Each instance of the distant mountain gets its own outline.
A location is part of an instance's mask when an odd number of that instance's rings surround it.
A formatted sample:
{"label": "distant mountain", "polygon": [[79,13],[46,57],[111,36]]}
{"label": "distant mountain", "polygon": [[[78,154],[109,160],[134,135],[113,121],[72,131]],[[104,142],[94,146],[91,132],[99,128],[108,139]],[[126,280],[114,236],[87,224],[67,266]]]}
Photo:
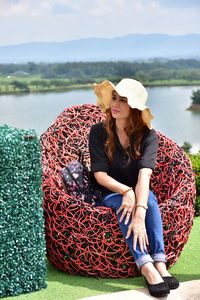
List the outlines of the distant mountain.
{"label": "distant mountain", "polygon": [[37,42],[15,45],[4,46],[0,47],[0,63],[14,63],[37,62],[59,62],[82,61],[113,61],[124,60],[129,61],[155,59],[155,58],[162,59],[193,58],[200,58],[200,34],[191,34],[180,36],[173,36],[162,34],[130,34],[121,37],[111,38],[91,38],[60,42]]}

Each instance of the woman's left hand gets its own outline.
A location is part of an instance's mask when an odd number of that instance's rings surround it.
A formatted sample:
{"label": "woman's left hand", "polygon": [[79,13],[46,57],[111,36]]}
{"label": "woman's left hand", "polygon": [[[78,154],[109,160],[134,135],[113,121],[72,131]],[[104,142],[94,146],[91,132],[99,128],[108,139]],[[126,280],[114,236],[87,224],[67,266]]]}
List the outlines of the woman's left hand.
{"label": "woman's left hand", "polygon": [[145,216],[142,216],[140,213],[139,215],[135,214],[133,217],[131,224],[129,226],[127,233],[126,238],[129,238],[131,234],[132,231],[133,233],[133,249],[136,250],[137,241],[139,243],[141,251],[147,250],[148,240],[145,224]]}

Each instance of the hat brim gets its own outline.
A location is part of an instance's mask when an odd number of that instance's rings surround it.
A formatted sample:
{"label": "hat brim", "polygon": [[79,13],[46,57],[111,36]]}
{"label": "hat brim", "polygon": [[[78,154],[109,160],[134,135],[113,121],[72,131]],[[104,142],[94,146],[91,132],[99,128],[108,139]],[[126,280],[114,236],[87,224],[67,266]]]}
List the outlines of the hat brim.
{"label": "hat brim", "polygon": [[[120,90],[118,90],[116,86],[111,82],[107,80],[106,80],[99,84],[94,83],[94,91],[97,97],[97,104],[103,112],[106,112],[107,109],[110,108],[111,98],[112,100],[112,93],[114,89],[121,97],[126,97],[126,96],[122,94]],[[135,105],[129,101],[129,98],[127,98],[127,102],[131,108],[141,110],[141,111],[147,109],[148,107],[144,105],[139,105],[137,104]]]}
{"label": "hat brim", "polygon": [[111,98],[112,100],[112,93],[114,89],[115,91],[115,86],[110,81],[106,80],[99,84],[94,83],[94,93],[96,94],[97,98],[97,104],[104,113],[106,112],[106,110],[110,108]]}

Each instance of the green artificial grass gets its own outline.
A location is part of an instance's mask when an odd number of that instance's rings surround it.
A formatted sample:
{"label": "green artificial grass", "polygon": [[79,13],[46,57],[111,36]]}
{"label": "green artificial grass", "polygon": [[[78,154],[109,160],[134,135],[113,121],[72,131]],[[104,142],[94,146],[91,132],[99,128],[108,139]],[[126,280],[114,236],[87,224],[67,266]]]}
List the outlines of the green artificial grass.
{"label": "green artificial grass", "polygon": [[[116,292],[145,287],[145,282],[142,277],[122,279],[116,278],[111,278],[97,279],[89,277],[75,276],[63,273],[57,270],[51,265],[48,262],[48,269],[47,288],[33,293],[20,295],[14,298],[17,300],[23,300],[27,299],[34,300],[75,300],[96,295]],[[176,276],[181,281],[187,281],[200,279],[200,261],[199,257],[200,241],[199,237],[200,235],[200,217],[195,218],[193,227],[187,244],[179,259],[173,267],[171,268],[170,273]],[[3,298],[7,300],[14,299],[12,297]]]}

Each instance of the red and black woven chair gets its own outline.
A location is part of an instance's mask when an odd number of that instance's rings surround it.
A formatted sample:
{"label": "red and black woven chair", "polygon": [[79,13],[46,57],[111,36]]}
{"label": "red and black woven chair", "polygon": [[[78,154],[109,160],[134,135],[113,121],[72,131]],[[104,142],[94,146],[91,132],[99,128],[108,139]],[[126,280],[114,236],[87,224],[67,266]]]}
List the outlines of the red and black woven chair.
{"label": "red and black woven chair", "polygon": [[[79,149],[85,152],[88,165],[89,165],[88,140],[88,135],[91,125],[102,120],[104,116],[96,105],[87,104],[68,108],[58,116],[54,123],[41,137],[43,173],[43,182],[47,256],[51,263],[58,269],[71,274],[81,274],[86,276],[105,277],[126,277],[139,275],[136,265],[120,232],[116,217],[110,208],[100,207],[94,207],[70,196],[65,193],[59,174],[60,170],[69,162],[78,158]],[[168,259],[168,268],[176,262],[188,239],[192,226],[194,213],[195,183],[191,166],[189,159],[176,143],[158,132],[159,144],[156,166],[151,182],[151,188],[157,196],[163,221],[165,248]]]}

